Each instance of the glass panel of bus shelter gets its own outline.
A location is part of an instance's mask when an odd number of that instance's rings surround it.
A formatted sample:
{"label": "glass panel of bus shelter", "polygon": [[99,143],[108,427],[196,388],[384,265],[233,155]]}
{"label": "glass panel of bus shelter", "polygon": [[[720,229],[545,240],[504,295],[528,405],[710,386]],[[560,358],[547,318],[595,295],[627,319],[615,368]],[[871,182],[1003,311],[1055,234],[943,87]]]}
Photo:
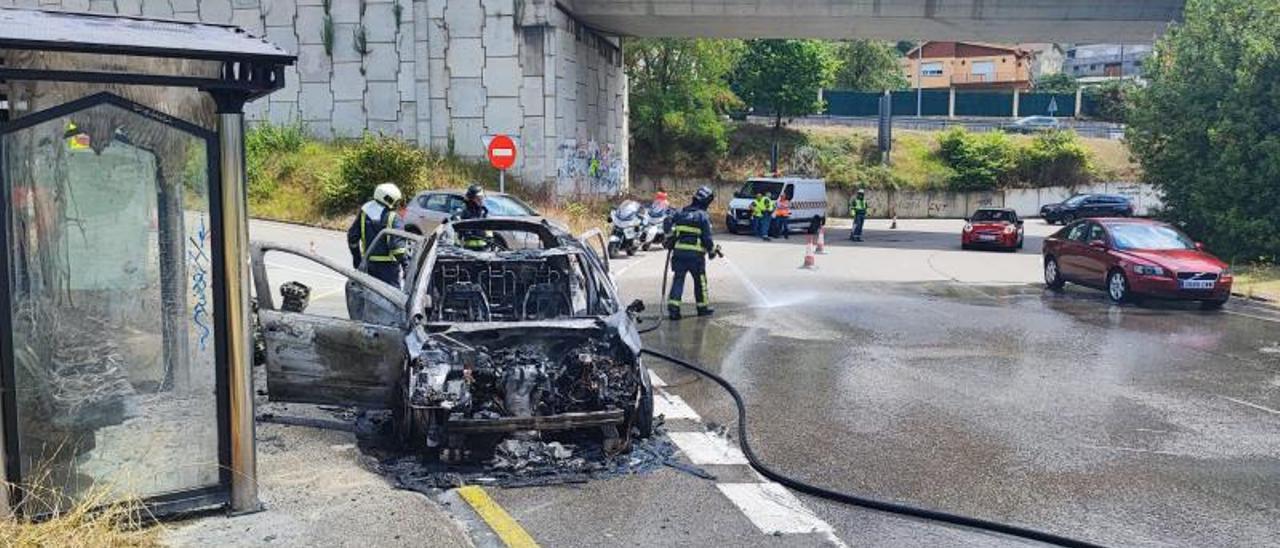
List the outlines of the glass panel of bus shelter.
{"label": "glass panel of bus shelter", "polygon": [[108,489],[112,495],[145,497],[219,484],[219,458],[212,279],[207,141],[147,116],[105,102],[3,135],[3,192],[12,202],[9,254],[17,418],[21,481],[36,484],[32,499],[54,487],[72,500],[90,489]]}

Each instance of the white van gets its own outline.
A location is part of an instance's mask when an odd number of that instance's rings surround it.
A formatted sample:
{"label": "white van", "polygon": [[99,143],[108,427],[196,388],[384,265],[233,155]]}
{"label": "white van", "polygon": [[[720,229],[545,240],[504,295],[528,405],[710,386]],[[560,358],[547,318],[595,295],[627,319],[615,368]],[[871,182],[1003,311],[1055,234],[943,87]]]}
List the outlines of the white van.
{"label": "white van", "polygon": [[825,225],[828,206],[825,181],[821,179],[808,179],[786,177],[749,179],[734,195],[729,204],[729,209],[725,220],[729,233],[751,232],[751,215],[750,206],[757,192],[763,192],[776,201],[780,195],[786,195],[791,203],[791,214],[787,228],[790,230],[797,227],[809,233],[816,233],[821,226]]}

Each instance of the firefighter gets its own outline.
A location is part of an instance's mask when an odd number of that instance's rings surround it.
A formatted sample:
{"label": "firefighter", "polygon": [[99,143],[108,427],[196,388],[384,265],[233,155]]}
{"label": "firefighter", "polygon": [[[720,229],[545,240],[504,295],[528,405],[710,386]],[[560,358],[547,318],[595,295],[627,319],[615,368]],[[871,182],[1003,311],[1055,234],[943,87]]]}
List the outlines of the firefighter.
{"label": "firefighter", "polygon": [[862,232],[868,210],[868,206],[864,189],[859,189],[849,205],[850,209],[850,213],[853,218],[853,228],[850,237],[851,241],[862,242]]}
{"label": "firefighter", "polygon": [[668,315],[671,320],[681,320],[681,306],[686,274],[692,274],[698,316],[709,316],[714,312],[709,305],[708,283],[706,277],[706,261],[717,254],[718,250],[712,239],[712,224],[707,210],[715,196],[711,188],[704,186],[697,190],[690,205],[664,220],[664,230],[669,236],[664,243],[672,251],[671,266],[674,275],[668,302]]}
{"label": "firefighter", "polygon": [[[461,220],[482,219],[489,217],[489,211],[484,203],[485,199],[484,189],[479,184],[471,184],[465,194],[465,206],[460,216]],[[462,230],[458,235],[463,247],[467,249],[480,251],[489,248],[490,236],[484,232],[472,230]]]}
{"label": "firefighter", "polygon": [[773,235],[781,234],[784,239],[789,239],[789,220],[791,216],[791,200],[784,194],[780,194],[773,216],[773,221],[770,234]]}
{"label": "firefighter", "polygon": [[349,249],[352,255],[353,267],[359,268],[363,258],[368,250],[368,263],[365,271],[370,275],[395,287],[400,287],[401,271],[408,257],[408,250],[401,238],[389,237],[372,241],[385,228],[404,229],[403,221],[399,217],[396,210],[403,195],[396,185],[388,182],[379,185],[375,188],[372,199],[363,205],[348,231],[347,238]]}

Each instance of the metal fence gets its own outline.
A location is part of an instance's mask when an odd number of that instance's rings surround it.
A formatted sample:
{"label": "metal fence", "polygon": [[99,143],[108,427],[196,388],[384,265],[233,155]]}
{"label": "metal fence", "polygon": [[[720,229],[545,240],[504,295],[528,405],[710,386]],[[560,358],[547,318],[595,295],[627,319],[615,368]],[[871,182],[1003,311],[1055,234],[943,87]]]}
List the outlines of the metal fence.
{"label": "metal fence", "polygon": [[[955,91],[954,112],[951,108],[951,90],[920,90],[918,97],[915,90],[891,91],[893,112],[895,116],[1009,117],[1013,116],[1015,95],[1012,91]],[[839,90],[827,90],[822,93],[827,105],[824,114],[835,116],[878,116],[878,100],[882,93]],[[1018,93],[1018,116],[1041,115],[1063,117],[1073,117],[1076,112],[1076,95],[1071,93]],[[1082,106],[1085,114],[1093,114],[1096,109],[1096,102],[1086,97]]]}

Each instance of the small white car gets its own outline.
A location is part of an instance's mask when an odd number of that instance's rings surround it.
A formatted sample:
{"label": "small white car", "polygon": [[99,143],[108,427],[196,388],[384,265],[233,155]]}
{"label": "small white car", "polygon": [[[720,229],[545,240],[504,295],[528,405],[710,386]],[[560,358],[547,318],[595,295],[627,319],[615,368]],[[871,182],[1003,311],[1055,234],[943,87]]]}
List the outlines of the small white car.
{"label": "small white car", "polygon": [[789,231],[797,227],[809,233],[815,233],[825,224],[828,207],[825,180],[784,177],[777,178],[755,178],[747,180],[740,190],[734,194],[730,202],[725,222],[730,233],[751,232],[751,223],[752,215],[750,208],[757,192],[763,192],[776,202],[779,196],[786,195],[791,202],[791,215],[785,228]]}

